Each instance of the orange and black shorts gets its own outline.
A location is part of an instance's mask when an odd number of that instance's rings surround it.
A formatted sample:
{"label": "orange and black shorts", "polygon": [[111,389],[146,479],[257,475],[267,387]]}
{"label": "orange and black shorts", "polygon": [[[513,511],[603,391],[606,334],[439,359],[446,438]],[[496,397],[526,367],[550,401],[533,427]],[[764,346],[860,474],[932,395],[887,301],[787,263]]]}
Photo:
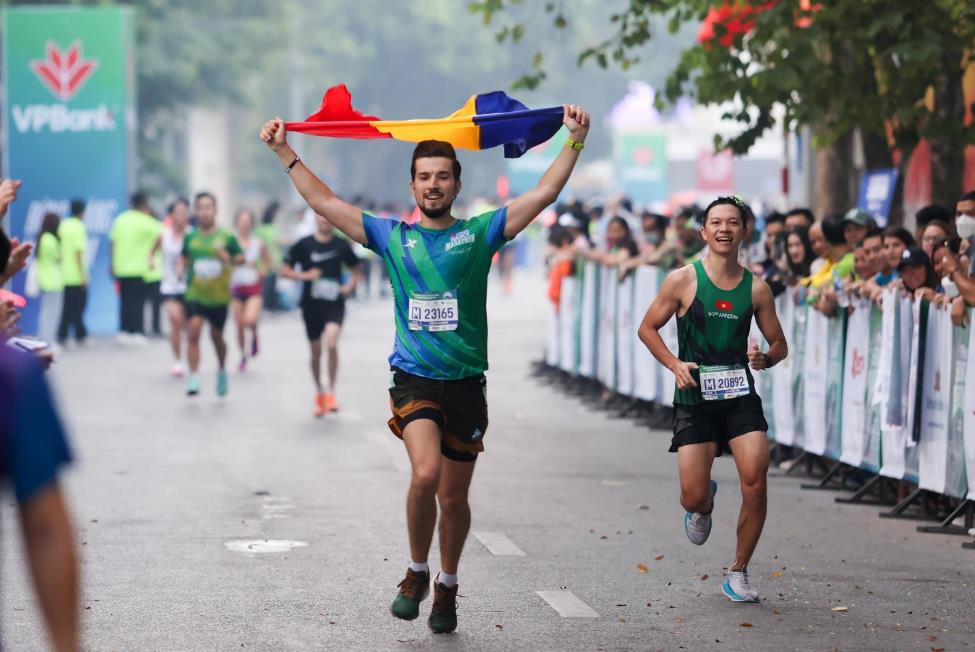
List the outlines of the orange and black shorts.
{"label": "orange and black shorts", "polygon": [[391,431],[400,439],[408,423],[421,419],[429,419],[437,424],[441,432],[441,453],[449,459],[462,462],[473,462],[484,449],[483,438],[488,426],[488,417],[486,397],[486,379],[483,374],[456,380],[437,380],[414,375],[393,367],[393,379],[389,390],[393,417],[388,421]]}

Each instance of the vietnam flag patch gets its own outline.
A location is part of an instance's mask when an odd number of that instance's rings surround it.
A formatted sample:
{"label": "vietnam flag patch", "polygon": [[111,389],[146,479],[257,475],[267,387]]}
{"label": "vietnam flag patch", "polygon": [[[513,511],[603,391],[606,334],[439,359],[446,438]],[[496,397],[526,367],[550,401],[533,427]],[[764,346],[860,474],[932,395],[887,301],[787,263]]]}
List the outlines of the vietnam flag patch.
{"label": "vietnam flag patch", "polygon": [[715,303],[715,309],[725,312],[732,312],[733,308],[732,302],[723,300],[717,300]]}

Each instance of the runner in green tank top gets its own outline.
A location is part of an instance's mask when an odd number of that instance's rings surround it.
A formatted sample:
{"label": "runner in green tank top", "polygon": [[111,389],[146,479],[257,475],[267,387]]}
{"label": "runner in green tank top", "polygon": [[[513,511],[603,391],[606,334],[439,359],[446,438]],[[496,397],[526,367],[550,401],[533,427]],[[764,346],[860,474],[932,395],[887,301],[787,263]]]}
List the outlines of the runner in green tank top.
{"label": "runner in green tank top", "polygon": [[[767,428],[760,399],[755,392],[752,370],[767,369],[787,357],[787,344],[775,311],[772,293],[767,284],[739,264],[739,251],[753,221],[750,209],[736,197],[719,197],[706,208],[702,233],[709,250],[705,258],[669,274],[640,326],[639,336],[657,360],[675,374],[674,435],[669,451],[677,453],[682,505],[685,510],[685,530],[692,543],[702,545],[709,537],[716,484],[710,477],[715,457],[731,451],[738,470],[743,500],[738,522],[736,556],[722,585],[722,592],[734,602],[758,602],[758,592],[751,587],[746,570],[762,531],[766,513],[766,480],[769,458]],[[676,357],[668,349],[658,332],[672,317],[677,316],[679,351]],[[753,316],[769,345],[768,351],[748,350],[748,337]]]}

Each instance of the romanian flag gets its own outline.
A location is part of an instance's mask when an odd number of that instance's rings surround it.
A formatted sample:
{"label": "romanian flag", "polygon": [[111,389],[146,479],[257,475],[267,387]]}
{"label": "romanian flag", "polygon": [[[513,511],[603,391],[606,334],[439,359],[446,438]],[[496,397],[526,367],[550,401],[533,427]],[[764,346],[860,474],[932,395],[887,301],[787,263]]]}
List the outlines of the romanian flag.
{"label": "romanian flag", "polygon": [[320,109],[302,122],[286,122],[287,131],[328,137],[373,139],[378,138],[391,138],[412,143],[428,139],[446,141],[459,148],[481,150],[503,145],[506,158],[518,158],[532,147],[549,140],[563,125],[563,110],[561,106],[533,110],[499,91],[473,96],[458,110],[445,118],[392,121],[362,114],[352,106],[351,95],[344,83],[328,89],[324,95]]}

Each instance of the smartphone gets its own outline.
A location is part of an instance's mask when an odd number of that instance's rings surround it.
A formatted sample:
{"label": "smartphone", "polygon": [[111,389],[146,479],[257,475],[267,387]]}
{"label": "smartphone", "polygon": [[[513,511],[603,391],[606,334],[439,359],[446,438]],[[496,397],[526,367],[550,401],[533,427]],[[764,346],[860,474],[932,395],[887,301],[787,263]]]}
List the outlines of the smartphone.
{"label": "smartphone", "polygon": [[32,353],[50,348],[50,343],[35,337],[22,335],[12,337],[7,341],[7,345],[15,349],[25,352]]}

